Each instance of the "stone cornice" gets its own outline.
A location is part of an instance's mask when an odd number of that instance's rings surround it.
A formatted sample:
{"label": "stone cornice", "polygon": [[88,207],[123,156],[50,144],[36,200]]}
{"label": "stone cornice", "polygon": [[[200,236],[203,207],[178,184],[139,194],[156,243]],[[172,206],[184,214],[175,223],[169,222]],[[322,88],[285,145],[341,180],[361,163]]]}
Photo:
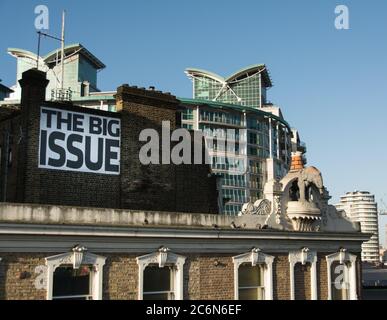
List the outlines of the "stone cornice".
{"label": "stone cornice", "polygon": [[370,236],[365,233],[327,233],[280,231],[270,230],[233,230],[186,228],[179,228],[134,227],[107,227],[103,226],[71,225],[62,225],[28,224],[24,223],[16,224],[0,223],[0,235],[38,235],[61,236],[82,236],[105,237],[155,238],[171,238],[176,239],[180,238],[201,239],[216,239],[273,240],[292,240],[315,241],[366,241]]}

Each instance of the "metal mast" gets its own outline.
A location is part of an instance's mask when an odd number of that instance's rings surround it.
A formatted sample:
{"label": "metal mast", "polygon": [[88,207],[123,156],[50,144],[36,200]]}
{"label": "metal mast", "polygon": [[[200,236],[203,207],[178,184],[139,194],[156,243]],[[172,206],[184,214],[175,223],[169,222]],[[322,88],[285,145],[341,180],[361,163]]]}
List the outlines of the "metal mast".
{"label": "metal mast", "polygon": [[65,9],[62,13],[62,22],[61,41],[61,91],[63,95],[64,83],[64,56],[65,38]]}

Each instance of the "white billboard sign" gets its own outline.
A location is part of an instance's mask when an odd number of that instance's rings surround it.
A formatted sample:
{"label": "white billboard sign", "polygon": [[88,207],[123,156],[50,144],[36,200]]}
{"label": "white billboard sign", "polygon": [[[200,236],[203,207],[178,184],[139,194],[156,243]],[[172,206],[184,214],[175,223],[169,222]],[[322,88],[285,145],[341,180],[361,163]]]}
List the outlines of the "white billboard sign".
{"label": "white billboard sign", "polygon": [[39,163],[39,168],[59,170],[118,175],[120,172],[120,119],[86,113],[76,112],[48,107],[41,107],[40,120]]}

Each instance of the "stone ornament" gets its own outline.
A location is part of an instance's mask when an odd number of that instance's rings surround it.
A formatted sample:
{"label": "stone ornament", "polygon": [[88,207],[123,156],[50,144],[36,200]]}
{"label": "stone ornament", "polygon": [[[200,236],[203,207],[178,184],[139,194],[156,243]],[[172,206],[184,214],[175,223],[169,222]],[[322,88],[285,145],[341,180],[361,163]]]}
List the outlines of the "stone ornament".
{"label": "stone ornament", "polygon": [[170,251],[170,249],[165,247],[161,247],[159,250],[158,261],[160,269],[161,267],[162,269],[165,265],[167,261],[168,255],[168,251]]}
{"label": "stone ornament", "polygon": [[242,209],[240,215],[267,215],[271,213],[271,201],[270,201],[266,199],[260,199],[262,200],[257,200],[254,204],[251,202],[247,203],[242,206]]}
{"label": "stone ornament", "polygon": [[323,182],[322,178],[321,173],[318,169],[312,166],[303,169],[300,171],[298,181],[298,185],[300,193],[300,201],[303,201],[308,200],[307,189],[312,185],[316,186],[319,190],[320,194],[324,193],[323,192]]}
{"label": "stone ornament", "polygon": [[274,257],[263,253],[259,248],[253,247],[250,252],[233,257],[234,264],[238,267],[242,264],[244,263],[248,263],[252,265],[253,267],[259,264],[270,264],[274,261]]}
{"label": "stone ornament", "polygon": [[83,261],[84,253],[85,252],[87,251],[87,248],[83,246],[79,245],[76,245],[76,246],[72,248],[73,254],[72,258],[73,266],[74,269],[79,269]]}

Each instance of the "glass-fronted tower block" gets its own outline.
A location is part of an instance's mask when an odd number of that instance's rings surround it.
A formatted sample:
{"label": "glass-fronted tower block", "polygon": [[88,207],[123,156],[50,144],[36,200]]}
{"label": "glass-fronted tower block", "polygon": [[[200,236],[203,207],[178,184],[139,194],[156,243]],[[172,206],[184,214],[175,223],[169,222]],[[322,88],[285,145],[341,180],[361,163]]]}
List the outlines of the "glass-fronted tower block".
{"label": "glass-fronted tower block", "polygon": [[[289,170],[292,147],[298,148],[299,142],[294,140],[293,131],[283,117],[280,109],[267,101],[267,90],[272,84],[266,65],[258,64],[244,68],[225,78],[205,70],[193,68],[186,69],[186,73],[193,83],[193,99],[181,99],[183,109],[181,122],[183,127],[193,130],[201,130],[206,138],[207,147],[212,161],[212,170],[221,177],[221,189],[223,200],[223,214],[234,215],[239,213],[243,204],[249,201],[254,202],[262,197],[264,185],[269,179],[281,179]],[[221,143],[222,139],[229,141],[235,141],[235,154],[229,155],[231,150],[227,147],[228,143]],[[236,172],[231,170],[237,164],[243,164],[245,170]],[[230,129],[234,130],[234,137],[226,132]]]}

